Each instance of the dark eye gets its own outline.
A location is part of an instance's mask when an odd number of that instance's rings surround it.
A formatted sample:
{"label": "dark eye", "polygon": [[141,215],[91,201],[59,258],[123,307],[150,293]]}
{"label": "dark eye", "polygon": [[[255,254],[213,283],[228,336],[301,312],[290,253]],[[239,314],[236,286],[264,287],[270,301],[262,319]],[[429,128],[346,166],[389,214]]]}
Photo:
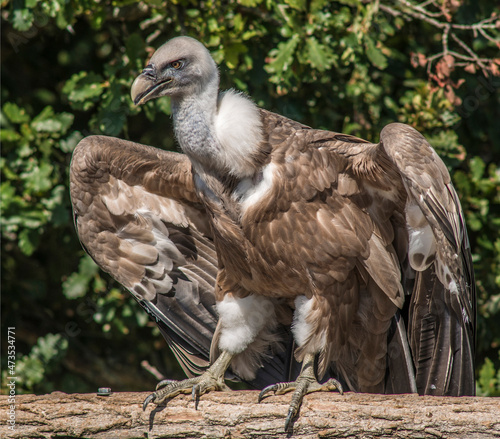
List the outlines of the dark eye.
{"label": "dark eye", "polygon": [[182,67],[183,63],[180,61],[172,61],[174,62],[170,62],[172,63],[170,64],[172,68],[176,69],[180,69]]}

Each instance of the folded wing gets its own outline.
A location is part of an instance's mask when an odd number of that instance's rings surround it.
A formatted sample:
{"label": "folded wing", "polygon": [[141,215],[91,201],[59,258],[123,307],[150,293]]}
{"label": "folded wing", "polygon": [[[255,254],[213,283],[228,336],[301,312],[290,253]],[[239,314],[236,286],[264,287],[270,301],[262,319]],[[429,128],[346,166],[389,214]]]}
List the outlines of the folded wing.
{"label": "folded wing", "polygon": [[403,124],[390,124],[382,130],[378,153],[387,156],[399,171],[407,194],[405,217],[408,234],[408,254],[409,269],[406,273],[406,285],[412,285],[408,321],[409,340],[415,365],[417,389],[420,394],[447,395],[475,395],[474,369],[475,315],[476,294],[470,247],[462,210],[445,165],[423,136],[411,127]]}

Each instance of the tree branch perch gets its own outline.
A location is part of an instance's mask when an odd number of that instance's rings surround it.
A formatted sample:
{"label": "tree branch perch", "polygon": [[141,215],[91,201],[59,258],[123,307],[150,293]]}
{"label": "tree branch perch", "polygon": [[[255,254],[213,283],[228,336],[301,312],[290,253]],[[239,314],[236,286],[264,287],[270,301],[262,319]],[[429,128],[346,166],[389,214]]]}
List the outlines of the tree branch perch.
{"label": "tree branch perch", "polygon": [[[59,392],[41,396],[29,395],[16,395],[15,430],[9,430],[6,420],[9,409],[8,397],[0,396],[0,409],[1,417],[0,436],[10,438],[52,438],[57,437],[72,438],[121,439],[128,438],[282,438],[289,437],[282,432],[290,399],[289,395],[269,397],[258,405],[256,391],[236,391],[232,392],[216,392],[205,395],[200,400],[199,409],[195,410],[190,396],[179,396],[165,406],[142,412],[141,403],[148,393],[115,393],[107,397],[100,397],[94,394],[66,394]],[[422,397],[411,395],[386,395],[317,393],[306,396],[300,414],[293,427],[292,438],[470,438],[474,439],[500,437],[500,398],[464,398]]]}

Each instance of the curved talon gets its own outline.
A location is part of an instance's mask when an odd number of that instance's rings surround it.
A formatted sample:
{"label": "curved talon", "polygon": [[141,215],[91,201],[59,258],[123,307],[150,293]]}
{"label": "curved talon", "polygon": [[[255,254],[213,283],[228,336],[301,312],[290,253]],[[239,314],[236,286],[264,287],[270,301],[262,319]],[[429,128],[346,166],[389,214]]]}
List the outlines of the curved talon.
{"label": "curved talon", "polygon": [[155,393],[151,393],[148,397],[147,396],[143,403],[143,411],[145,411],[150,402],[152,402],[155,398]]}
{"label": "curved talon", "polygon": [[344,392],[341,383],[337,380],[333,378],[330,378],[330,379],[320,386],[320,390],[331,390],[329,391],[337,390],[341,396]]}
{"label": "curved talon", "polygon": [[285,432],[289,432],[290,431],[291,423],[292,419],[295,417],[297,410],[292,407],[290,407],[285,421],[285,426],[284,428]]}
{"label": "curved talon", "polygon": [[199,409],[198,408],[199,399],[200,395],[200,386],[199,384],[195,384],[192,388],[192,398],[194,402],[195,406],[195,410]]}
{"label": "curved talon", "polygon": [[264,388],[259,394],[258,399],[258,403],[260,403],[264,398],[266,394],[272,391],[275,393],[277,392],[278,386],[277,384],[273,384]]}
{"label": "curved talon", "polygon": [[302,381],[295,383],[297,384],[294,392],[292,396],[289,408],[285,422],[285,432],[289,432],[291,425],[293,420],[297,414],[302,404],[303,398],[305,394],[309,393],[309,389],[310,383],[307,381]]}

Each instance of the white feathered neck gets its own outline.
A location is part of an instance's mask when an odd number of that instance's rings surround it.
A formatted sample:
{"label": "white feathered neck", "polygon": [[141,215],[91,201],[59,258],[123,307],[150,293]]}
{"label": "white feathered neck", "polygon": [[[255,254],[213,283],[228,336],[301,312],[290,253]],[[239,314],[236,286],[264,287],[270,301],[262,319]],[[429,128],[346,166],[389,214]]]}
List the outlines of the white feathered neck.
{"label": "white feathered neck", "polygon": [[239,92],[232,90],[228,90],[220,95],[219,106],[215,121],[215,129],[217,138],[221,145],[224,157],[223,159],[226,166],[234,176],[246,177],[251,176],[255,172],[254,159],[257,155],[260,144],[263,138],[263,128],[259,109],[250,99]]}
{"label": "white feathered neck", "polygon": [[224,172],[228,172],[234,176],[241,178],[252,176],[256,171],[255,160],[263,137],[261,117],[258,107],[248,98],[241,93],[231,90],[218,94],[218,76],[203,89],[192,96],[186,96],[178,101],[172,100],[173,118],[176,135],[182,149],[188,155],[195,165]]}

